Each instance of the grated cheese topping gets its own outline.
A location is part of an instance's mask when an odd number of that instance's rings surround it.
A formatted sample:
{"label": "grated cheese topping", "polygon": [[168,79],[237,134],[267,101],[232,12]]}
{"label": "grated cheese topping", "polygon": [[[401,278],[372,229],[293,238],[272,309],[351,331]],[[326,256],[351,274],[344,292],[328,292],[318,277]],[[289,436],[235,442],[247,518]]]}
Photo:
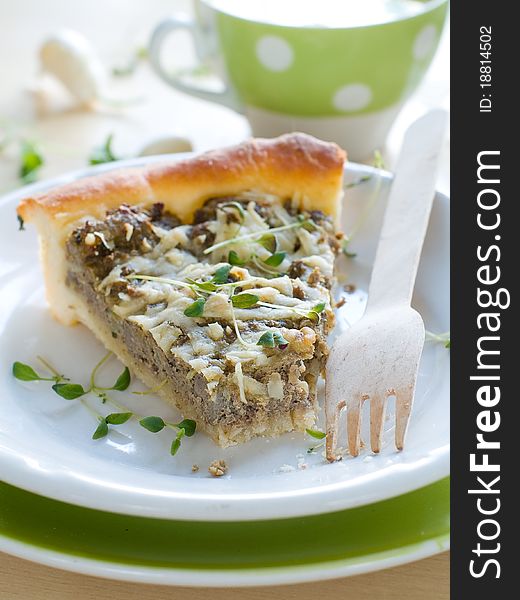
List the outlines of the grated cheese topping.
{"label": "grated cheese topping", "polygon": [[[150,333],[163,351],[182,359],[205,378],[210,396],[215,394],[221,377],[231,369],[242,403],[253,397],[282,398],[285,390],[279,373],[273,373],[267,385],[254,378],[254,369],[271,367],[276,371],[282,353],[291,354],[295,360],[312,358],[316,339],[309,316],[319,305],[321,316],[328,321],[332,319],[329,289],[333,276],[334,252],[323,228],[286,209],[280,198],[248,192],[239,198],[249,200],[241,210],[232,202],[218,206],[215,219],[205,222],[203,232],[194,238],[192,225],[180,225],[171,229],[153,226],[159,242],[139,256],[129,256],[112,269],[99,285],[99,292],[109,295],[116,284],[127,283],[127,292],[118,292],[112,311]],[[281,332],[288,346],[280,349],[257,344],[264,333]],[[259,300],[248,307],[233,306],[231,295],[253,294]],[[195,316],[186,316],[185,311],[199,298],[204,298],[203,311]],[[209,235],[214,238],[202,255],[194,251],[193,242],[204,243]],[[219,269],[230,268],[226,281],[211,285]],[[236,264],[229,265],[231,251]],[[130,238],[133,228],[126,231]]]}

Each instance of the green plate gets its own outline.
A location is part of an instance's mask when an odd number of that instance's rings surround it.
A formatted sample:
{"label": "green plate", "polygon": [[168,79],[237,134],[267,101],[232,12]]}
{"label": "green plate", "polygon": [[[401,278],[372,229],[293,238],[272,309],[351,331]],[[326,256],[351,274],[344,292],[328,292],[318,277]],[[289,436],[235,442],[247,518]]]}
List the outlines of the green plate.
{"label": "green plate", "polygon": [[363,572],[413,560],[446,549],[449,532],[449,479],[446,478],[416,491],[374,504],[327,514],[279,520],[239,522],[210,522],[176,521],[113,514],[67,504],[0,483],[0,549],[40,562],[87,573],[143,581],[199,585],[219,585],[294,582]]}

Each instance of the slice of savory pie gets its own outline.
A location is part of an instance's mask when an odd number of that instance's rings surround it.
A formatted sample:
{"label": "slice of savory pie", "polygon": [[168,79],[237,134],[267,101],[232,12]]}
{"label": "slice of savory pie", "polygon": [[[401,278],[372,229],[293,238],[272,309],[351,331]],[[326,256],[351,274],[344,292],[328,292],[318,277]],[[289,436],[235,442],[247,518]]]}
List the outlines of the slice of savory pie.
{"label": "slice of savory pie", "polygon": [[48,300],[55,318],[66,324],[82,322],[144,382],[177,407],[222,446],[246,441],[255,435],[274,435],[313,426],[317,409],[316,382],[325,365],[327,354],[326,336],[333,324],[330,293],[334,261],[342,236],[335,229],[342,190],[344,152],[335,145],[301,134],[293,134],[270,140],[257,140],[171,164],[116,171],[76,182],[22,202],[18,210],[21,219],[34,222],[39,229]]}

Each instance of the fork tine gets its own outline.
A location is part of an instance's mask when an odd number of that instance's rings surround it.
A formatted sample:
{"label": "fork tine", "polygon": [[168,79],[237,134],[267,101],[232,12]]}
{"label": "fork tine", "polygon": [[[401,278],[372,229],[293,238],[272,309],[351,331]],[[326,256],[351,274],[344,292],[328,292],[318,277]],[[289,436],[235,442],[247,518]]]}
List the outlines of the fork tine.
{"label": "fork tine", "polygon": [[349,452],[352,457],[358,457],[360,450],[360,436],[361,414],[361,409],[363,402],[367,398],[361,395],[357,395],[350,398],[347,405],[347,428],[348,446]]}
{"label": "fork tine", "polygon": [[332,412],[326,405],[326,457],[329,462],[335,462],[338,458],[336,455],[338,423],[339,416],[341,411],[346,405],[345,401],[340,401]]}
{"label": "fork tine", "polygon": [[371,448],[374,453],[379,453],[381,449],[381,443],[384,419],[387,400],[386,396],[370,396],[370,434]]}
{"label": "fork tine", "polygon": [[414,386],[409,386],[411,387],[396,392],[396,418],[395,441],[396,448],[401,451],[404,446],[404,441],[412,407],[414,394]]}

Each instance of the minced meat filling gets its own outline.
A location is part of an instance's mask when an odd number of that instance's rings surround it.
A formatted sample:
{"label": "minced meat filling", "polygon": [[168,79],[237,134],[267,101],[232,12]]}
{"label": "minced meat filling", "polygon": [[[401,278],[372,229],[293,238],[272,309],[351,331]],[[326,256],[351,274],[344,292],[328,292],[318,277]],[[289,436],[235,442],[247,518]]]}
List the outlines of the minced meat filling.
{"label": "minced meat filling", "polygon": [[[107,214],[104,220],[87,222],[72,233],[67,242],[69,265],[68,284],[83,295],[89,295],[97,313],[124,337],[124,327],[134,336],[140,331],[157,346],[152,352],[148,341],[142,353],[150,352],[149,362],[162,362],[152,370],[166,377],[169,364],[173,375],[183,372],[182,393],[188,380],[196,381],[197,396],[206,403],[202,416],[210,423],[230,423],[253,420],[262,412],[290,410],[298,405],[313,406],[316,381],[325,364],[327,349],[324,339],[333,322],[329,290],[333,280],[333,263],[340,241],[329,218],[321,212],[300,212],[293,203],[276,197],[247,192],[239,196],[208,200],[196,213],[192,224],[182,224],[159,203],[145,209],[123,205]],[[157,349],[164,354],[165,360],[157,358]]]}

